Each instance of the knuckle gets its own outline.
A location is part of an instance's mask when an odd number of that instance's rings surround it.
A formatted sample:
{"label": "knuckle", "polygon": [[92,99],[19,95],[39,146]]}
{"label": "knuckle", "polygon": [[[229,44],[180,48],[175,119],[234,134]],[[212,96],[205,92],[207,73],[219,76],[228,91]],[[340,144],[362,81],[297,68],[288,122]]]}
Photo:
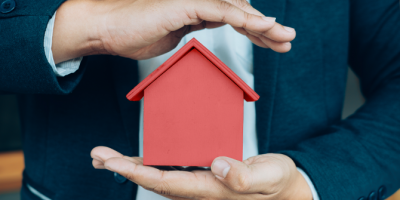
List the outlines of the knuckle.
{"label": "knuckle", "polygon": [[152,191],[159,194],[166,195],[170,195],[171,193],[171,188],[168,182],[166,181],[165,180],[165,171],[162,171],[162,172],[159,183],[153,188],[150,190]]}
{"label": "knuckle", "polygon": [[241,173],[237,178],[237,182],[235,186],[232,188],[237,192],[243,192],[248,191],[251,187],[251,180],[250,176],[246,173]]}
{"label": "knuckle", "polygon": [[228,2],[224,1],[219,1],[218,8],[218,9],[222,14],[223,18],[229,11],[230,13],[233,8],[232,4]]}
{"label": "knuckle", "polygon": [[129,173],[125,174],[124,173],[124,177],[128,179],[129,180],[134,181],[134,179],[135,179],[133,174]]}
{"label": "knuckle", "polygon": [[242,26],[244,28],[248,27],[247,26],[247,22],[249,21],[250,17],[251,17],[249,13],[245,12],[243,12],[244,16],[243,15],[244,18],[244,20]]}
{"label": "knuckle", "polygon": [[250,4],[245,0],[232,0],[233,4],[238,6],[240,8],[247,8]]}
{"label": "knuckle", "polygon": [[219,9],[223,11],[229,10],[232,4],[226,1],[219,1]]}
{"label": "knuckle", "polygon": [[121,175],[128,179],[129,180],[134,182],[135,180],[135,175],[136,165],[135,167],[131,169],[131,170],[126,173],[122,174],[119,175]]}
{"label": "knuckle", "polygon": [[279,168],[275,170],[276,176],[275,182],[278,183],[285,179],[286,177],[283,169],[281,168]]}

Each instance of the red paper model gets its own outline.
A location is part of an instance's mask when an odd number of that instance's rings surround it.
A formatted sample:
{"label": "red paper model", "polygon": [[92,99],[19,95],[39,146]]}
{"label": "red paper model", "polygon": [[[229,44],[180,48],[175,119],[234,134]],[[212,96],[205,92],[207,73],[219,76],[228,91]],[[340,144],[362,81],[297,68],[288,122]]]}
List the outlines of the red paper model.
{"label": "red paper model", "polygon": [[210,166],[213,160],[219,156],[226,156],[242,161],[243,131],[243,113],[244,99],[249,102],[258,100],[259,96],[229,68],[206,48],[194,38],[147,77],[126,95],[130,101],[139,101],[144,95],[144,128],[143,149],[144,165],[191,166]]}

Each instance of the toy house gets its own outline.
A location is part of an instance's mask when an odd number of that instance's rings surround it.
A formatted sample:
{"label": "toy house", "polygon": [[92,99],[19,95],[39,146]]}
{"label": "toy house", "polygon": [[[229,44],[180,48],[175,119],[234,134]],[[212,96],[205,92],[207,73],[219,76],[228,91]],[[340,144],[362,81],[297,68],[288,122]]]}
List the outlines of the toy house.
{"label": "toy house", "polygon": [[229,68],[198,41],[196,39],[192,39],[176,53],[147,77],[127,94],[127,98],[131,101],[140,101],[144,96],[143,153],[144,165],[187,166],[210,166],[213,160],[219,156],[226,156],[242,161],[243,131],[243,111],[244,101],[257,101],[260,97]]}

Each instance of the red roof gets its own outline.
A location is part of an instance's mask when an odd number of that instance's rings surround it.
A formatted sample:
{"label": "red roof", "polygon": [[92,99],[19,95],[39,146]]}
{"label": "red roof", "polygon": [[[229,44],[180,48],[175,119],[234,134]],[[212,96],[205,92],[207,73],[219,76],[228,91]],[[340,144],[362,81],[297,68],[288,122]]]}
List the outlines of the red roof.
{"label": "red roof", "polygon": [[144,94],[144,90],[154,81],[184,56],[191,50],[195,48],[202,54],[211,62],[223,73],[235,83],[239,88],[243,90],[244,94],[244,99],[249,102],[256,101],[259,99],[259,95],[253,90],[238,76],[227,66],[197,40],[193,38],[177,52],[155,70],[134,88],[128,93],[126,97],[131,101],[140,101]]}

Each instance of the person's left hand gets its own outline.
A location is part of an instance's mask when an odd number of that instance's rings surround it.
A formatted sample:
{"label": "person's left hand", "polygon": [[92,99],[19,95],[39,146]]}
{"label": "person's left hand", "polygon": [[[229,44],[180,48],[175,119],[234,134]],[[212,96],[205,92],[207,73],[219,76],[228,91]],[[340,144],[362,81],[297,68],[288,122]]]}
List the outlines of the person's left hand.
{"label": "person's left hand", "polygon": [[191,171],[164,171],[148,166],[143,166],[143,159],[139,157],[127,157],[107,147],[97,147],[92,150],[91,155],[93,159],[93,166],[97,169],[107,169],[111,171],[116,172],[146,189],[175,200],[192,199],[231,199],[240,200],[244,199],[269,200],[312,200],[311,190],[303,177],[298,171],[293,161],[287,156],[280,154],[265,154],[252,157],[242,162],[226,157],[219,157],[214,160],[211,167],[211,171],[207,170]]}

